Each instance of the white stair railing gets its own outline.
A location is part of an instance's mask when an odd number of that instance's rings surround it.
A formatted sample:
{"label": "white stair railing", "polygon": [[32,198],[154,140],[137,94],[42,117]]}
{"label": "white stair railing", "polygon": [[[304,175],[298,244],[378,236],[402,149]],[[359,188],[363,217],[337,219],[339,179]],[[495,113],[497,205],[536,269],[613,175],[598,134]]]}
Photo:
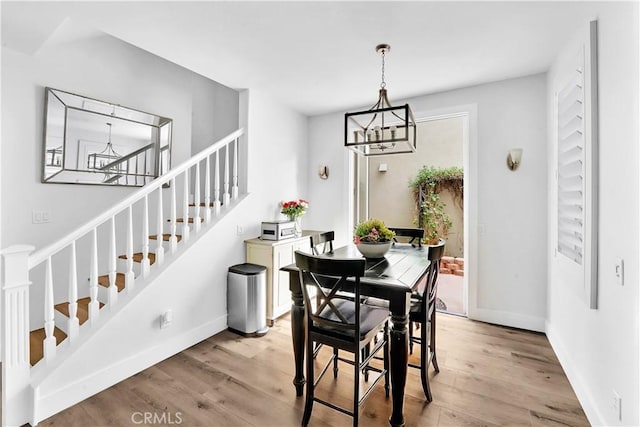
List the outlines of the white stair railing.
{"label": "white stair railing", "polygon": [[[33,253],[33,247],[22,245],[13,246],[2,251],[5,266],[2,283],[2,324],[4,341],[2,371],[5,387],[2,392],[3,424],[18,425],[33,421],[29,418],[35,403],[30,388],[30,329],[29,320],[29,279],[35,280],[36,286],[44,286],[44,339],[42,344],[43,358],[38,364],[46,367],[57,355],[55,327],[65,330],[70,339],[68,348],[73,346],[76,337],[85,330],[79,326],[78,294],[89,295],[87,328],[96,325],[102,304],[112,307],[117,303],[118,256],[117,235],[125,242],[125,288],[130,294],[135,283],[133,242],[135,233],[133,218],[134,206],[142,206],[139,232],[142,240],[141,249],[142,260],[139,272],[142,280],[166,258],[163,246],[164,208],[170,211],[169,236],[168,243],[171,254],[179,250],[176,213],[177,207],[176,178],[181,177],[183,184],[183,217],[181,245],[186,243],[190,232],[192,237],[206,229],[212,214],[209,204],[212,199],[210,179],[214,174],[214,215],[219,215],[219,176],[223,174],[225,191],[223,199],[226,207],[232,199],[238,199],[237,183],[238,169],[237,161],[238,141],[245,131],[239,129],[189,159],[135,192],[100,215],[53,244]],[[56,325],[55,307],[56,295],[65,294],[68,307],[69,320]],[[156,219],[157,240],[154,266],[149,263],[149,216]],[[195,213],[193,217],[193,229],[189,230],[189,174],[194,174]],[[200,219],[200,163],[205,160],[205,207],[204,218]],[[67,266],[69,275],[66,283],[58,283],[54,274],[55,258]],[[76,251],[79,244],[85,244],[86,262],[80,269]],[[168,206],[164,207],[162,191],[168,184],[171,188]],[[100,284],[106,280],[107,287],[106,300],[100,301]],[[78,286],[77,277],[88,273],[87,288]],[[225,150],[225,169],[219,170],[219,150]],[[155,212],[149,213],[149,195],[156,196]],[[40,284],[35,277],[44,262],[44,278]],[[229,170],[229,151],[233,144],[233,170]],[[105,262],[100,260],[99,247],[107,248]],[[124,218],[124,230],[118,230],[119,218]],[[214,171],[210,170],[210,156],[215,156]],[[229,176],[233,178],[232,195],[229,194]],[[106,233],[106,242],[98,237]],[[55,293],[56,286],[64,289]]]}

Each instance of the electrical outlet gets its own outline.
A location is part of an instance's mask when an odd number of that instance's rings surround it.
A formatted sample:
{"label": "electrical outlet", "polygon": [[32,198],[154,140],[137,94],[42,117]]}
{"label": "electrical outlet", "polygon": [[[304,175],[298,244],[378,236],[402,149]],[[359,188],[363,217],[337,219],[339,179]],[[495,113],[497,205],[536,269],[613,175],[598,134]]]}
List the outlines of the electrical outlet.
{"label": "electrical outlet", "polygon": [[619,285],[623,286],[624,284],[624,262],[622,258],[616,258],[615,263],[615,273],[616,281]]}
{"label": "electrical outlet", "polygon": [[614,390],[613,391],[613,395],[612,408],[616,417],[617,417],[618,421],[622,421],[622,415],[621,398],[619,394]]}
{"label": "electrical outlet", "polygon": [[162,329],[167,327],[171,325],[173,321],[173,310],[169,308],[166,312],[161,315],[160,320],[160,328]]}

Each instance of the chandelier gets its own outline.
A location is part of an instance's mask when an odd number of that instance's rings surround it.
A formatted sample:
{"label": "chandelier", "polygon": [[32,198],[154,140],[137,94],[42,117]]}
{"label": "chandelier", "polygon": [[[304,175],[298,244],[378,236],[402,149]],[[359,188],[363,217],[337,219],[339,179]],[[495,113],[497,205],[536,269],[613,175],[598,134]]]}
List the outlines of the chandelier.
{"label": "chandelier", "polygon": [[[87,169],[106,170],[113,169],[115,166],[110,164],[122,156],[114,150],[112,143],[112,124],[107,122],[108,130],[108,140],[105,149],[99,153],[92,153],[88,155],[87,164]],[[121,173],[122,165],[117,165],[116,170]]]}
{"label": "chandelier", "polygon": [[382,56],[381,79],[378,101],[368,110],[345,114],[345,146],[360,155],[367,156],[412,153],[416,151],[416,126],[413,114],[408,104],[395,107],[391,106],[387,96],[385,77],[385,56],[390,50],[390,46],[386,44],[378,44],[375,50]]}

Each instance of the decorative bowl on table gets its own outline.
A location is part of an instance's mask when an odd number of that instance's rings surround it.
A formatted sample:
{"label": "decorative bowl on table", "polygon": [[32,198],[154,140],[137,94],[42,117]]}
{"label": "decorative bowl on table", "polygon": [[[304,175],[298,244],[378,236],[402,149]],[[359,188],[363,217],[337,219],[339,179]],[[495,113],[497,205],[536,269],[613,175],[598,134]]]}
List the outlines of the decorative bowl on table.
{"label": "decorative bowl on table", "polygon": [[383,258],[390,248],[395,233],[387,228],[381,220],[375,219],[369,219],[358,224],[354,231],[354,243],[361,254],[366,258],[376,259]]}
{"label": "decorative bowl on table", "polygon": [[366,258],[371,259],[376,259],[383,258],[389,250],[391,246],[392,242],[388,241],[386,242],[361,242],[355,245],[356,247],[361,254]]}

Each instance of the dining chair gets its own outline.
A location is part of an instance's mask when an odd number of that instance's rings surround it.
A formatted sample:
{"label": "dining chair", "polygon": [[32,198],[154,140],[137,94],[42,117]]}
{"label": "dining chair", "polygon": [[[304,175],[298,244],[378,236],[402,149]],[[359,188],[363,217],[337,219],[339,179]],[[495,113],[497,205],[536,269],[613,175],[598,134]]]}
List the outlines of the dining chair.
{"label": "dining chair", "polygon": [[[333,242],[335,235],[334,231],[328,231],[323,233],[313,234],[310,237],[310,244],[311,250],[313,255],[319,255],[333,252]],[[314,357],[316,356],[322,346],[321,344],[316,344],[314,351]],[[318,307],[321,303],[321,295],[318,293],[316,296],[316,303]],[[337,354],[338,350],[334,348],[334,354],[338,355]],[[337,372],[337,363],[333,370]]]}
{"label": "dining chair", "polygon": [[[296,251],[295,256],[304,300],[306,327],[305,361],[306,365],[306,395],[302,426],[309,424],[314,401],[353,417],[353,425],[358,426],[359,407],[375,385],[384,377],[385,393],[389,397],[389,330],[388,326],[389,310],[368,306],[360,303],[360,279],[365,273],[365,259],[344,259],[324,258]],[[315,388],[331,364],[339,361],[353,365],[354,371],[353,406],[352,410],[344,408],[315,396]],[[353,359],[343,358],[334,353],[320,372],[319,377],[315,378],[314,343],[320,343],[353,354]],[[360,391],[360,375],[363,371],[377,373],[365,389]],[[382,328],[384,337],[378,341],[366,357],[362,356],[363,351]],[[383,369],[370,365],[371,361],[379,351],[383,351]],[[355,300],[346,297],[340,293],[348,282],[352,283]],[[313,307],[311,301],[312,290],[320,293],[322,302],[319,306]],[[327,278],[333,279],[329,286]],[[338,375],[335,369],[334,377]]]}
{"label": "dining chair", "polygon": [[[409,364],[410,367],[420,369],[422,386],[427,402],[432,402],[432,395],[429,384],[428,373],[429,364],[433,364],[435,372],[439,372],[436,353],[436,308],[437,284],[440,262],[444,253],[445,241],[441,239],[437,245],[429,245],[427,257],[431,261],[425,275],[426,279],[419,286],[417,292],[412,294],[409,318],[410,352],[414,343],[420,344],[420,365]],[[417,322],[420,326],[420,337],[413,337],[413,324]]]}
{"label": "dining chair", "polygon": [[311,250],[313,255],[318,255],[326,253],[333,253],[333,243],[335,234],[334,231],[325,232],[311,235],[310,238]]}
{"label": "dining chair", "polygon": [[416,245],[413,241],[417,240],[417,246],[422,246],[422,240],[424,236],[424,229],[420,228],[407,228],[393,227],[389,227],[390,230],[395,232],[395,236],[393,239],[394,244],[398,242],[397,237],[404,237],[409,238],[408,243],[415,247]]}

